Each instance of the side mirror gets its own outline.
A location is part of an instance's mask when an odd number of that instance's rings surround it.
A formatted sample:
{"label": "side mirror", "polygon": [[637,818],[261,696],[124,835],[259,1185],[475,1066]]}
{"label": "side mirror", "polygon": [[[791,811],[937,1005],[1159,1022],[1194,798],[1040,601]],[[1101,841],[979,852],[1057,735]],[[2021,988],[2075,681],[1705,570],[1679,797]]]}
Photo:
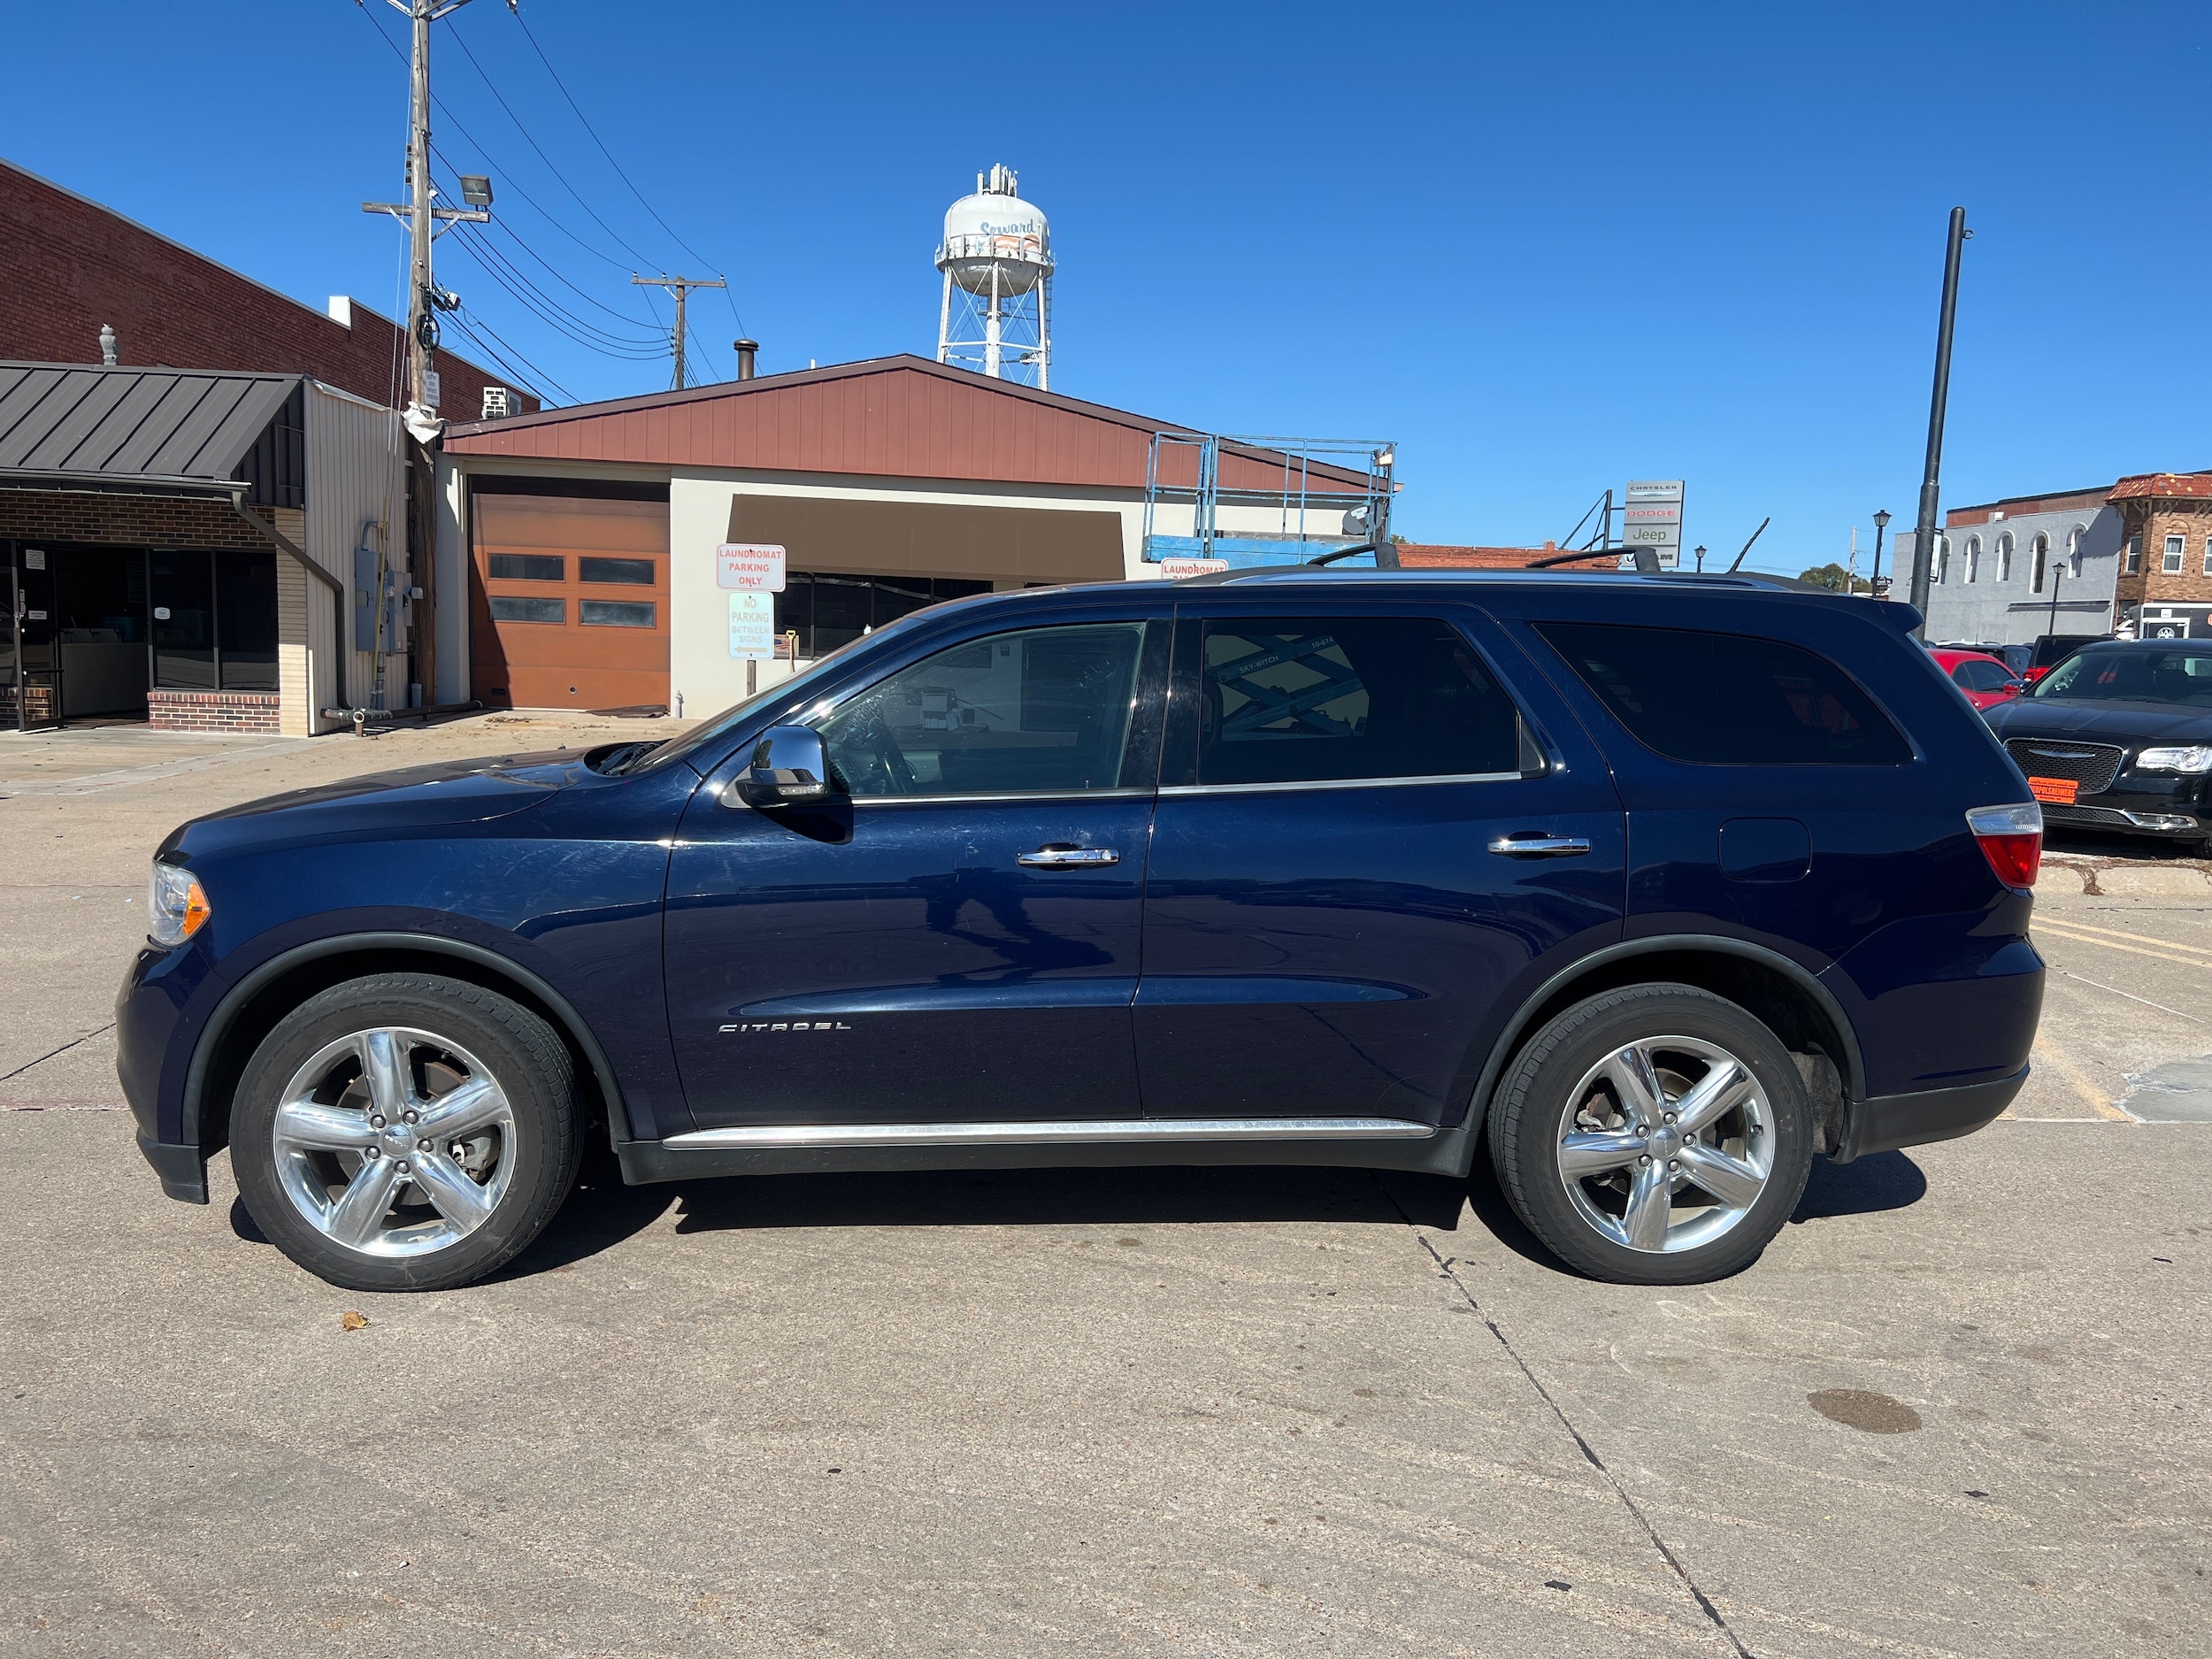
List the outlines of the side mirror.
{"label": "side mirror", "polygon": [[785,726],[770,728],[757,741],[747,769],[735,779],[724,796],[726,804],[743,804],[760,809],[773,809],[795,804],[820,804],[843,796],[845,790],[830,768],[821,734],[807,726]]}

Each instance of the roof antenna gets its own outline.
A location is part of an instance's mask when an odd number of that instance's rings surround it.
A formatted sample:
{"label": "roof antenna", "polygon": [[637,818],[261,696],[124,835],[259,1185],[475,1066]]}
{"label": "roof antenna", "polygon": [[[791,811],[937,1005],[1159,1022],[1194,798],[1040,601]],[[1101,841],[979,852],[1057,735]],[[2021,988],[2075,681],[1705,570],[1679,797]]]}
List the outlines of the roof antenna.
{"label": "roof antenna", "polygon": [[1770,514],[1753,534],[1729,567],[1729,573],[1734,573],[1740,567],[1753,544],[1770,522]]}

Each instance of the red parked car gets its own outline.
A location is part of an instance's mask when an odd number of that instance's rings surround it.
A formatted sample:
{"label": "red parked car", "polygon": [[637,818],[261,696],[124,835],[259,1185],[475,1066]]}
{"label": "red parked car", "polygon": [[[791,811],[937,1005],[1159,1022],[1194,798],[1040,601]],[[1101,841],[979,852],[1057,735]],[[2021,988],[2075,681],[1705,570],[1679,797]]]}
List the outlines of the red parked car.
{"label": "red parked car", "polygon": [[1929,653],[1978,710],[1984,710],[2018,695],[2026,683],[2014,674],[2003,661],[1985,652],[1937,649]]}

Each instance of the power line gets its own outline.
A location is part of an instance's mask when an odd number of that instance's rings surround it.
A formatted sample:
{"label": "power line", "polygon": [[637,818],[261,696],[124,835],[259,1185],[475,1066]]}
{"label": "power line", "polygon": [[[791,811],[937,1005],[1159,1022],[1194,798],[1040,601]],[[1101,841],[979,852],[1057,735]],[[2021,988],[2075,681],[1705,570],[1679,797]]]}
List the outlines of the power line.
{"label": "power line", "polygon": [[[500,174],[503,187],[511,189],[551,226],[592,257],[619,270],[630,270],[629,265],[590,245],[531,196],[524,187],[513,181],[513,176],[434,92],[432,102],[440,113],[470,144],[477,149],[486,163]],[[406,57],[390,39],[374,16],[363,7],[363,14],[378,36],[403,64],[409,62]],[[579,195],[578,201],[596,222],[597,217]],[[578,195],[564,178],[559,179],[572,196]],[[610,229],[609,233],[619,243],[623,240]],[[434,143],[434,150],[444,160],[443,151],[437,151]]]}
{"label": "power line", "polygon": [[455,322],[459,330],[481,349],[499,361],[500,365],[543,403],[549,401],[528,383],[528,380],[501,356],[500,352],[479,337],[479,332],[495,341],[521,365],[571,403],[580,401],[570,391],[541,369],[472,312],[464,310],[454,314]]}
{"label": "power line", "polygon": [[540,288],[488,240],[473,233],[462,242],[486,273],[526,304],[541,319],[559,328],[578,342],[616,355],[658,356],[658,343],[650,334],[620,335],[575,315]]}
{"label": "power line", "polygon": [[652,218],[677,242],[678,246],[702,264],[713,265],[688,245],[655,210],[604,144],[557,73],[517,7],[512,13],[544,67],[600,151]]}
{"label": "power line", "polygon": [[449,33],[518,131],[569,193],[615,242],[641,263],[649,263],[646,256],[634,248],[595,211],[556,165],[518,117],[469,49],[457,25]]}

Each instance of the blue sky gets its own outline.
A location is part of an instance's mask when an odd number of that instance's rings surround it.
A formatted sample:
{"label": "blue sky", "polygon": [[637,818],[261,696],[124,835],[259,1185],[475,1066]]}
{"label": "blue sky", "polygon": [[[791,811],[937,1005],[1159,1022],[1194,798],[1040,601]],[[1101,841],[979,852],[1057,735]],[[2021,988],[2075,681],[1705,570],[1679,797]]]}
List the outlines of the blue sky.
{"label": "blue sky", "polygon": [[[1002,160],[1051,218],[1057,260],[1055,389],[1208,429],[1394,438],[1404,484],[1397,527],[1417,540],[1532,542],[1563,535],[1601,489],[1632,477],[1686,477],[1689,539],[1730,553],[1770,512],[1753,565],[1791,571],[1838,556],[1878,506],[1910,524],[1920,476],[1945,219],[1955,202],[1971,219],[1944,473],[1947,505],[2212,463],[2206,426],[2207,142],[2212,8],[2114,4],[1659,5],[805,7],[521,0],[531,30],[649,211],[582,127],[501,0],[477,0],[436,29],[437,145],[455,168],[493,172],[504,255],[578,314],[628,340],[655,327],[632,268],[721,268],[733,291],[694,299],[706,366],[726,377],[737,321],[763,342],[763,372],[933,347],[939,280],[929,261],[945,204]],[[406,92],[399,15],[377,0],[240,0],[218,13],[166,0],[39,7],[13,0],[0,153],[317,306],[332,292],[394,307],[403,235],[357,204],[399,190]],[[442,243],[440,276],[485,324],[580,399],[657,388],[666,365],[588,350],[536,320],[455,245]],[[456,32],[529,134],[526,139],[454,42]]]}

